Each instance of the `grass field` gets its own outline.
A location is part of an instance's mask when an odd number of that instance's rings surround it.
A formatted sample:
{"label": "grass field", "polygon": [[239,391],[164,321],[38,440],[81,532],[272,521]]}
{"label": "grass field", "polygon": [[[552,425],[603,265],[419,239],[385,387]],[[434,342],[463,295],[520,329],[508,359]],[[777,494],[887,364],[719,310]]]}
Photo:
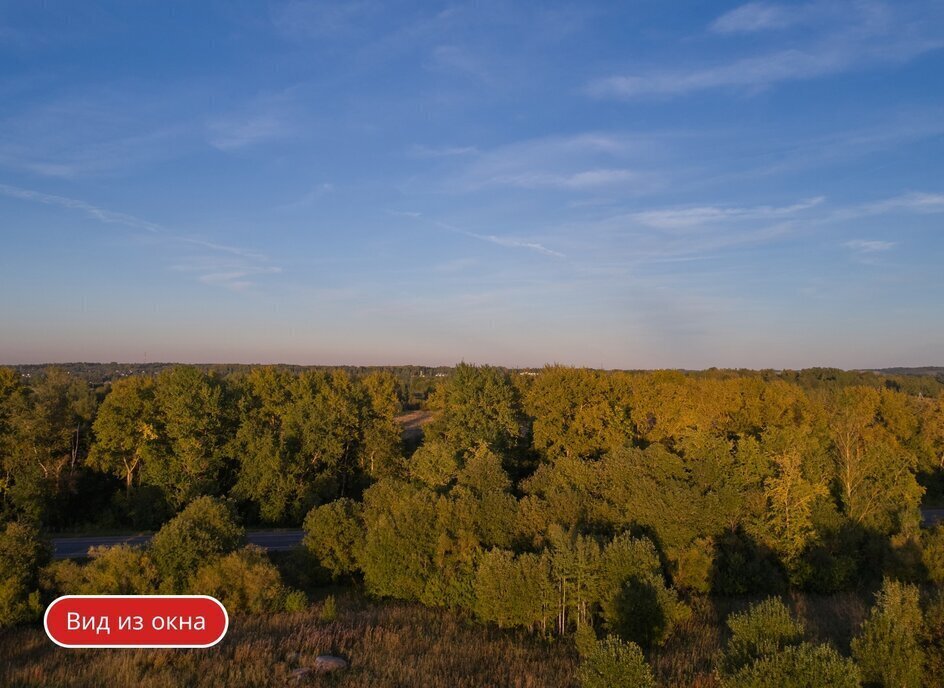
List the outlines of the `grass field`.
{"label": "grass field", "polygon": [[[575,686],[576,654],[570,641],[546,641],[522,631],[503,631],[477,623],[461,615],[405,603],[368,601],[352,593],[339,597],[336,621],[320,621],[321,603],[302,613],[235,617],[222,644],[208,650],[65,650],[53,645],[39,628],[19,628],[0,635],[0,686],[133,686],[140,688],[175,686],[293,686],[292,671],[310,665],[319,653],[339,654],[350,661],[350,670],[338,676],[308,676],[298,684],[360,688],[386,686],[445,688]],[[752,599],[694,599],[691,618],[681,624],[666,645],[651,652],[648,658],[661,685],[674,688],[706,688],[718,685],[712,665],[725,640],[723,619],[732,611],[744,609]],[[842,653],[848,653],[848,642],[867,613],[869,599],[850,594],[825,597],[798,594],[787,601],[805,623],[811,640],[832,642]]]}
{"label": "grass field", "polygon": [[488,685],[521,687],[572,686],[576,657],[569,644],[549,645],[525,633],[501,632],[449,613],[401,603],[366,603],[352,596],[339,599],[337,620],[327,623],[319,620],[320,604],[303,613],[233,618],[226,638],[216,647],[203,650],[67,650],[51,644],[40,627],[18,629],[0,634],[0,686],[133,686],[137,688],[251,686],[292,686],[291,672],[301,666],[310,666],[317,654],[334,653],[349,659],[351,668],[341,676],[308,676],[302,685],[342,686],[352,688],[388,686],[443,688],[477,688]]}

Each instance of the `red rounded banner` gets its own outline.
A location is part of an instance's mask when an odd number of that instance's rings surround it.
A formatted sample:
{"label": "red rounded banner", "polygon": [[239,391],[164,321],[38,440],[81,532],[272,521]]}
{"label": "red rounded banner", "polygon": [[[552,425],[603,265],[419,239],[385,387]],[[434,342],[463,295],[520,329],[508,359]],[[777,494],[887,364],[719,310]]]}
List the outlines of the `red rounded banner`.
{"label": "red rounded banner", "polygon": [[49,638],[58,645],[68,648],[203,648],[214,646],[223,638],[228,628],[229,618],[224,606],[216,599],[208,596],[132,595],[115,595],[73,596],[58,597],[47,607],[44,618],[44,627]]}

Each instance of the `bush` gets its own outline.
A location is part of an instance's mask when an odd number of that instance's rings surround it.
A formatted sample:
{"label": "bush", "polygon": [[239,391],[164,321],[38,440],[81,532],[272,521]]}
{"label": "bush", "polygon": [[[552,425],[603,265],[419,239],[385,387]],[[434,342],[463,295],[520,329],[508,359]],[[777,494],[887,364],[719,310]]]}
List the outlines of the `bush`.
{"label": "bush", "polygon": [[337,617],[337,612],[336,601],[333,595],[330,595],[324,599],[323,605],[319,613],[319,617],[322,622],[329,623],[335,621]]}
{"label": "bush", "polygon": [[925,681],[928,688],[944,688],[944,590],[938,590],[935,596],[931,599],[925,612],[925,627],[922,642],[925,653]]}
{"label": "bush", "polygon": [[308,609],[308,597],[302,590],[290,589],[285,596],[284,605],[284,611],[289,612],[301,612]]}
{"label": "bush", "polygon": [[761,658],[722,681],[723,688],[857,688],[861,685],[857,668],[852,661],[839,655],[834,649],[827,645],[814,646],[805,642]]}
{"label": "bush", "polygon": [[583,658],[578,669],[578,680],[582,688],[656,688],[655,680],[639,646],[631,642],[625,642],[611,635],[595,644]]}
{"label": "bush", "polygon": [[210,595],[221,601],[230,613],[241,612],[255,613],[281,611],[285,609],[289,592],[283,584],[277,568],[271,563],[262,549],[254,545],[248,545],[240,550],[218,558],[201,567],[191,581],[190,592],[194,594]]}
{"label": "bush", "polygon": [[10,522],[0,533],[0,628],[32,620],[38,618],[42,611],[39,593],[39,568],[48,560],[49,550],[39,538],[38,532],[34,527],[18,522]]}
{"label": "bush", "polygon": [[201,565],[213,558],[234,551],[241,543],[244,537],[244,531],[235,521],[231,508],[225,503],[210,497],[201,497],[195,500],[156,534],[150,544],[150,552],[160,577],[162,591],[173,593],[184,592],[189,580]]}
{"label": "bush", "polygon": [[311,510],[306,517],[304,523],[304,546],[317,557],[321,566],[332,574],[335,578],[353,573],[357,570],[357,551],[363,541],[364,535],[361,520],[361,506],[350,499],[342,498]]}
{"label": "bush", "polygon": [[157,591],[159,582],[156,568],[147,553],[140,548],[121,544],[110,547],[96,547],[89,550],[90,560],[85,566],[70,560],[53,562],[42,571],[43,588],[52,595],[79,594],[83,595],[100,594],[152,594]]}
{"label": "bush", "polygon": [[890,688],[921,688],[924,656],[920,641],[925,632],[919,601],[919,593],[915,586],[892,581],[886,579],[877,595],[877,600],[859,635],[852,642],[852,652],[858,663],[865,681]]}
{"label": "bush", "polygon": [[732,613],[726,621],[732,633],[721,661],[721,669],[723,673],[732,674],[758,659],[775,654],[787,646],[798,644],[802,639],[804,630],[802,625],[794,619],[782,601],[776,598],[768,598],[742,613]]}

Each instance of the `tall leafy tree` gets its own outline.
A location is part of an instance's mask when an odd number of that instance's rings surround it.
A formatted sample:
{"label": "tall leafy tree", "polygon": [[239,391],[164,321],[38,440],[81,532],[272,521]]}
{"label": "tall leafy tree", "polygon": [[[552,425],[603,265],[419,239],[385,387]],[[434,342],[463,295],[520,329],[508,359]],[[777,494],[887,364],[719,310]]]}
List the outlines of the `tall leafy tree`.
{"label": "tall leafy tree", "polygon": [[474,447],[481,441],[496,451],[507,451],[517,446],[521,430],[522,416],[517,391],[506,373],[498,368],[460,363],[449,377],[435,391],[429,401],[429,406],[438,416],[426,427],[426,436],[443,441],[458,453]]}
{"label": "tall leafy tree", "polygon": [[205,373],[193,366],[179,366],[159,374],[156,381],[155,396],[160,422],[154,458],[143,465],[142,481],[161,487],[169,503],[179,509],[198,496],[206,494],[217,494],[221,488],[220,479],[225,459],[225,449],[228,431],[222,384],[216,376]]}
{"label": "tall leafy tree", "polygon": [[141,375],[124,378],[116,381],[100,406],[93,428],[96,437],[88,458],[88,465],[99,470],[113,474],[121,478],[129,492],[140,479],[144,464],[156,457],[157,443],[161,426],[154,392],[155,386],[153,377]]}

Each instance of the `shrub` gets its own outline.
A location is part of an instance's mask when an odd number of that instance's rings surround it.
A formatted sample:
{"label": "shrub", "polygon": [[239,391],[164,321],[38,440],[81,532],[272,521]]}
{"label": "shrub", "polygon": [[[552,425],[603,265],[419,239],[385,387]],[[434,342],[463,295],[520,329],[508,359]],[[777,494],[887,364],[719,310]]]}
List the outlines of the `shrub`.
{"label": "shrub", "polygon": [[117,546],[92,548],[89,552],[91,560],[83,569],[84,579],[81,594],[152,594],[157,591],[158,583],[157,570],[149,556],[143,549],[122,544]]}
{"label": "shrub", "polygon": [[236,522],[228,504],[209,497],[201,497],[195,500],[156,534],[150,544],[150,552],[160,577],[162,591],[178,593],[183,591],[200,565],[215,557],[231,552],[239,546],[244,537],[244,531]]}
{"label": "shrub", "polygon": [[919,602],[919,595],[917,587],[885,579],[875,603],[859,634],[852,642],[853,654],[858,663],[865,681],[890,688],[919,688],[922,684],[924,654],[919,641],[924,635],[924,625]]}
{"label": "shrub", "polygon": [[578,680],[582,688],[656,688],[655,680],[639,646],[631,642],[625,642],[612,635],[597,642],[583,658],[578,669]]}
{"label": "shrub", "polygon": [[39,568],[48,558],[48,550],[39,538],[38,532],[34,527],[18,522],[10,522],[0,533],[0,628],[32,620],[38,617],[42,610],[39,594]]}
{"label": "shrub", "polygon": [[[221,601],[229,612],[242,612],[255,613],[281,611],[285,609],[289,591],[284,586],[277,568],[271,563],[262,549],[252,544],[239,550],[215,559],[200,568],[190,584],[190,591],[195,594],[211,595]],[[293,599],[292,604],[296,604],[297,600]]]}
{"label": "shrub", "polygon": [[319,617],[321,621],[328,623],[335,621],[337,617],[337,612],[336,601],[333,595],[330,595],[324,599],[323,605],[319,613]]}
{"label": "shrub", "polygon": [[944,590],[938,590],[935,596],[931,599],[925,612],[925,622],[924,635],[922,639],[925,653],[925,682],[929,688],[944,688]]}
{"label": "shrub", "polygon": [[722,673],[731,674],[760,658],[775,654],[786,647],[800,642],[804,631],[803,626],[794,619],[782,601],[777,598],[768,598],[742,613],[732,613],[726,621],[732,633],[721,661]]}
{"label": "shrub", "polygon": [[304,546],[317,557],[321,566],[332,574],[334,578],[353,573],[357,570],[357,550],[361,545],[364,535],[361,520],[361,506],[350,499],[342,498],[311,510],[306,517],[304,523]]}
{"label": "shrub", "polygon": [[760,658],[722,681],[723,688],[858,688],[860,684],[858,670],[852,661],[839,655],[834,649],[827,645],[814,646],[806,642]]}
{"label": "shrub", "polygon": [[305,611],[308,607],[308,597],[302,590],[291,590],[285,595],[284,606],[284,611],[289,612],[298,612]]}

